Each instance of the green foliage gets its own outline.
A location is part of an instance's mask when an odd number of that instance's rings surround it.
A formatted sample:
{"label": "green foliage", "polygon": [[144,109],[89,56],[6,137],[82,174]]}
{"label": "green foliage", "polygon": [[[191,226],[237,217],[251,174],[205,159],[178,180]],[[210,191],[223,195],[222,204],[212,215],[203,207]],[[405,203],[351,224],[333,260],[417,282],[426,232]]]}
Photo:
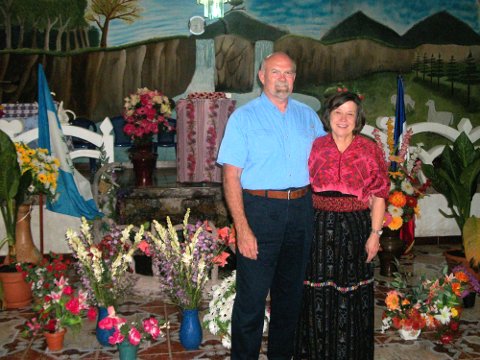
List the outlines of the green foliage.
{"label": "green foliage", "polygon": [[477,183],[480,173],[480,149],[476,149],[466,134],[462,132],[455,141],[452,148],[445,146],[444,150],[437,160],[436,165],[422,164],[422,169],[425,175],[431,180],[433,188],[443,195],[444,195],[447,201],[452,214],[446,214],[441,211],[444,216],[454,218],[462,232],[466,221],[471,215],[471,203],[476,190]]}

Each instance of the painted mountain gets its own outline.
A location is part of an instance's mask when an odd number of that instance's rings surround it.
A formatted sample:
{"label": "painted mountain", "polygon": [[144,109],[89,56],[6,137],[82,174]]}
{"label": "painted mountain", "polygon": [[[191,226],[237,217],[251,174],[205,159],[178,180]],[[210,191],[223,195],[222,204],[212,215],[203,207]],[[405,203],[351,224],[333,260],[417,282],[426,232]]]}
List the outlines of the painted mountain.
{"label": "painted mountain", "polygon": [[403,42],[411,47],[415,47],[421,44],[452,44],[469,46],[470,45],[480,45],[480,35],[475,32],[471,27],[462,21],[445,11],[442,11],[431,16],[421,21],[415,25],[402,36]]}
{"label": "painted mountain", "polygon": [[228,13],[221,19],[211,24],[207,25],[203,34],[199,36],[195,36],[196,38],[207,39],[213,38],[219,35],[230,34],[240,36],[252,42],[259,40],[265,40],[274,41],[283,36],[289,33],[289,31],[280,29],[279,28],[262,22],[247,14],[245,11],[237,10]]}
{"label": "painted mountain", "polygon": [[327,43],[351,40],[361,38],[372,39],[392,45],[396,46],[401,45],[402,39],[400,35],[388,27],[372,19],[360,11],[350,16],[328,31],[321,39],[322,42]]}

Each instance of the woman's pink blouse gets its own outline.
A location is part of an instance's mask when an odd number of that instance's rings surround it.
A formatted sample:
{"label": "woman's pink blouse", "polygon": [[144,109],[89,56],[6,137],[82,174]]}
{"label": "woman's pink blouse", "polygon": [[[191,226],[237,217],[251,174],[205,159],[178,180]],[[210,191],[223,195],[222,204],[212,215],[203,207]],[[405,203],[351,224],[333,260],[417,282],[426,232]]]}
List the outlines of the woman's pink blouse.
{"label": "woman's pink blouse", "polygon": [[367,202],[372,195],[381,198],[388,198],[390,186],[387,168],[383,153],[376,143],[360,135],[355,136],[352,142],[342,154],[338,149],[333,139],[331,133],[327,135],[316,139],[313,144],[308,164],[311,184],[314,192],[335,191],[356,196],[362,201]]}

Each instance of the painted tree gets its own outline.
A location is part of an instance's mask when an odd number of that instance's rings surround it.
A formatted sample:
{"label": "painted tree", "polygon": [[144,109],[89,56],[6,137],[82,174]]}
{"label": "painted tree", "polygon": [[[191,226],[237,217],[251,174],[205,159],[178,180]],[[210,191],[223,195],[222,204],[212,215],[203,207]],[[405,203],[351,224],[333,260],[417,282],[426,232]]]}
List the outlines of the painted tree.
{"label": "painted tree", "polygon": [[445,68],[443,59],[441,58],[441,54],[438,54],[438,56],[436,60],[435,69],[435,75],[437,79],[437,88],[439,88],[440,84],[440,79],[445,76]]}
{"label": "painted tree", "polygon": [[467,106],[470,106],[471,85],[480,83],[480,72],[477,68],[476,64],[471,51],[470,51],[468,56],[464,61],[464,68],[460,76],[460,82],[467,84]]}
{"label": "painted tree", "polygon": [[422,75],[422,80],[425,80],[425,77],[427,73],[429,70],[429,64],[428,60],[427,55],[425,52],[423,56],[422,67],[422,71],[421,69]]}
{"label": "painted tree", "polygon": [[5,49],[12,49],[12,21],[14,5],[14,0],[0,0],[1,27],[3,27],[5,32]]}
{"label": "painted tree", "polygon": [[118,19],[130,24],[140,17],[140,13],[144,10],[139,5],[139,0],[90,0],[85,17],[86,20],[97,24],[101,31],[100,47],[104,48],[107,47],[107,40],[110,22],[113,20]]}
{"label": "painted tree", "polygon": [[449,61],[446,65],[446,70],[445,74],[447,78],[451,85],[451,93],[453,96],[454,92],[454,83],[459,80],[460,72],[459,66],[453,55],[452,55],[450,60]]}
{"label": "painted tree", "polygon": [[418,76],[418,74],[421,68],[421,61],[419,53],[416,53],[416,57],[414,63],[412,65],[412,71],[414,71],[416,75],[417,78]]}

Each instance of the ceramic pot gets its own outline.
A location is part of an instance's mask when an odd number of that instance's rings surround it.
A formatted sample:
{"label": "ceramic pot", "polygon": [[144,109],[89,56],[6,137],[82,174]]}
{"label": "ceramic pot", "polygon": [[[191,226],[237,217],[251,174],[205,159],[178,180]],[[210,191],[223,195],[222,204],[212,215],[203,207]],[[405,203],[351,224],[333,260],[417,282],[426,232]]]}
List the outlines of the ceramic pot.
{"label": "ceramic pot", "polygon": [[137,357],[137,353],[139,346],[140,345],[135,345],[131,344],[127,339],[122,342],[123,343],[117,344],[117,346],[119,353],[119,359],[122,360],[135,360]]}
{"label": "ceramic pot", "polygon": [[198,309],[191,309],[187,310],[183,310],[182,315],[183,315],[180,330],[180,342],[186,350],[194,350],[198,349],[202,341],[202,330],[201,325],[199,319]]}
{"label": "ceramic pot", "polygon": [[16,250],[16,258],[18,262],[38,264],[42,261],[42,256],[34,244],[31,231],[31,212],[32,206],[29,204],[23,204],[18,207],[15,238],[16,240],[15,246]]}
{"label": "ceramic pot", "polygon": [[466,308],[473,308],[475,304],[475,301],[477,294],[476,292],[471,292],[461,300],[463,300],[463,307]]}
{"label": "ceramic pot", "polygon": [[156,165],[157,156],[158,154],[152,151],[152,144],[143,146],[139,146],[132,148],[129,157],[133,165],[134,172],[135,176],[135,186],[140,187],[145,187],[153,185],[153,178],[154,172]]}
{"label": "ceramic pot", "polygon": [[416,340],[420,334],[421,333],[421,329],[417,330],[411,329],[407,330],[402,328],[397,330],[400,336],[403,340]]}
{"label": "ceramic pot", "polygon": [[394,272],[398,271],[394,261],[395,259],[399,259],[404,252],[405,245],[404,241],[400,237],[400,230],[391,230],[385,227],[383,233],[380,239],[380,243],[382,250],[378,252],[378,256],[380,260],[380,275],[388,277],[392,277]]}
{"label": "ceramic pot", "polygon": [[24,280],[22,273],[15,270],[11,272],[6,272],[8,267],[5,266],[1,268],[3,270],[0,274],[0,280],[3,284],[4,298],[4,306],[8,309],[13,309],[22,308],[27,306],[31,304],[32,298],[31,288],[29,284]]}
{"label": "ceramic pot", "polygon": [[107,330],[105,329],[101,329],[98,324],[101,320],[108,316],[108,311],[106,307],[98,307],[98,312],[96,330],[96,337],[99,343],[104,346],[112,346],[109,342],[109,337],[113,335],[114,331],[114,329]]}
{"label": "ceramic pot", "polygon": [[66,329],[63,329],[59,331],[54,333],[46,332],[44,332],[44,336],[46,340],[47,346],[50,351],[59,351],[63,349],[64,339],[64,337],[66,333]]}

